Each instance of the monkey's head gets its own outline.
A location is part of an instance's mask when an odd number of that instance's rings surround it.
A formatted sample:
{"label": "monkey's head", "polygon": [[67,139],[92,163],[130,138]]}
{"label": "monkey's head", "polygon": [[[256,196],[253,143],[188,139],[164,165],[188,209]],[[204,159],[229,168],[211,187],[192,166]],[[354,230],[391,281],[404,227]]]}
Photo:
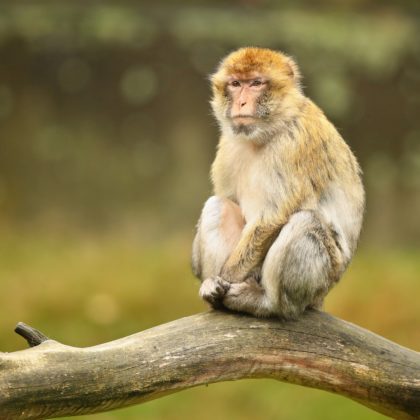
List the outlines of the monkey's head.
{"label": "monkey's head", "polygon": [[260,141],[272,136],[282,125],[288,119],[292,118],[298,104],[302,97],[300,86],[300,74],[296,63],[289,57],[279,52],[267,49],[250,47],[236,50],[223,59],[216,72],[211,77],[213,95],[211,103],[215,115],[222,129],[248,139]]}

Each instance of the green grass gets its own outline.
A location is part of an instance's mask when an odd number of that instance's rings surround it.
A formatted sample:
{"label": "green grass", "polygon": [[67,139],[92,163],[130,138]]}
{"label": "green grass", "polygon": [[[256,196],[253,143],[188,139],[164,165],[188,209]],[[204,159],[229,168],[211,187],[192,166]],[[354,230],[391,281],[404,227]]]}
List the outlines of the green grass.
{"label": "green grass", "polygon": [[[88,346],[111,340],[184,316],[205,310],[206,306],[197,298],[198,284],[191,274],[189,266],[190,239],[188,235],[174,236],[162,243],[147,244],[124,235],[59,235],[3,232],[0,248],[1,309],[0,348],[3,352],[26,348],[25,342],[13,332],[16,321],[23,321],[38,328],[46,334],[63,343],[76,346]],[[347,399],[324,392],[269,380],[245,380],[195,388],[135,407],[85,417],[99,420],[112,419],[219,419],[242,420],[259,418],[268,419],[336,419],[378,419],[382,416]],[[379,251],[360,249],[339,285],[328,296],[325,308],[328,312],[369,329],[403,345],[420,350],[420,313],[418,309],[420,258],[420,250],[397,250]]]}

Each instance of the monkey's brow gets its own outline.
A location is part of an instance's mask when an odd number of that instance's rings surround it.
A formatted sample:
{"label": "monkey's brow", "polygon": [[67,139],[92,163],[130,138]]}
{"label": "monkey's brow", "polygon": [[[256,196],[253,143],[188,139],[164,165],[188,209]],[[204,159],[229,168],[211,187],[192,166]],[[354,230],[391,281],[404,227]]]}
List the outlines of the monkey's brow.
{"label": "monkey's brow", "polygon": [[261,81],[263,83],[267,83],[268,81],[268,80],[262,77],[258,76],[250,78],[233,77],[228,80],[228,82],[231,82],[237,80],[237,81],[246,82],[251,82],[257,80]]}

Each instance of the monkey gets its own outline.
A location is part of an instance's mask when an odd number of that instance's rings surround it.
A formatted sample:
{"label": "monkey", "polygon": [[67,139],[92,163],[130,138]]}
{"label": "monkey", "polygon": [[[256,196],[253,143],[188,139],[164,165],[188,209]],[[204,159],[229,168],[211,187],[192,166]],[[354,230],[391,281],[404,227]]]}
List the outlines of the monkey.
{"label": "monkey", "polygon": [[250,314],[259,317],[278,317],[284,319],[296,319],[306,310],[311,308],[320,309],[328,292],[339,280],[349,263],[356,249],[363,219],[365,195],[361,177],[361,169],[352,151],[320,108],[303,93],[300,71],[294,59],[284,53],[264,48],[248,47],[238,49],[225,57],[210,78],[212,90],[211,107],[221,130],[216,156],[211,168],[211,177],[214,193],[205,203],[198,222],[192,249],[192,271],[201,281],[199,295],[212,306]]}

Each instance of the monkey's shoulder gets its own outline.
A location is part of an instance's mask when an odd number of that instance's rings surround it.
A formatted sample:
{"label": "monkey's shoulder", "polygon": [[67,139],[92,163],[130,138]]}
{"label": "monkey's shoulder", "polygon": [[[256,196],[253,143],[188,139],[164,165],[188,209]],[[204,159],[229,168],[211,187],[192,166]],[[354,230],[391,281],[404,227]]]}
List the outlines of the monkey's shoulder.
{"label": "monkey's shoulder", "polygon": [[302,144],[306,146],[306,151],[319,153],[320,156],[330,153],[335,153],[338,159],[339,157],[348,158],[348,154],[353,155],[347,143],[334,125],[325,114],[321,108],[308,98],[306,98],[305,105],[303,109],[302,115],[299,121],[299,132],[298,136],[301,140]]}

